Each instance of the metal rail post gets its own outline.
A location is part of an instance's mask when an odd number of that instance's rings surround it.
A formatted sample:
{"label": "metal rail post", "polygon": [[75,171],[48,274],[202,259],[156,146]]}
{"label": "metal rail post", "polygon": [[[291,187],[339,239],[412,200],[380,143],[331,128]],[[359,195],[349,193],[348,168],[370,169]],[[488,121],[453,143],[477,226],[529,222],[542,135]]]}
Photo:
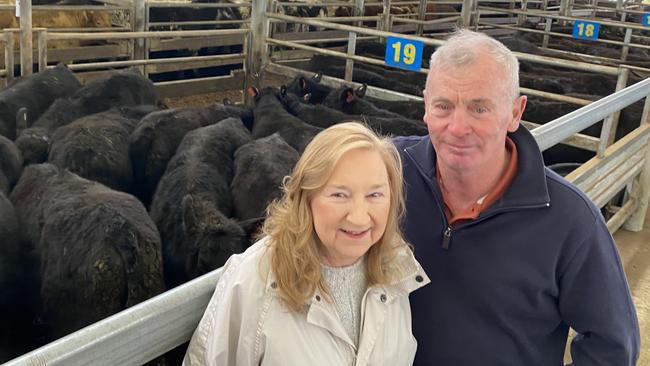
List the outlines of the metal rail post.
{"label": "metal rail post", "polygon": [[[620,110],[618,110],[606,118],[605,119],[601,131],[600,139],[597,152],[597,156],[600,158],[604,158],[606,148],[613,143],[620,116]],[[615,92],[626,88],[629,75],[629,69],[625,68],[619,68],[619,73]]]}
{"label": "metal rail post", "polygon": [[465,28],[469,27],[471,18],[472,11],[474,7],[474,1],[470,0],[463,0],[461,12],[461,26]]}
{"label": "metal rail post", "polygon": [[38,71],[41,72],[46,70],[47,66],[47,29],[38,29],[38,36],[37,40],[38,46]]}
{"label": "metal rail post", "polygon": [[391,0],[384,0],[382,1],[383,5],[383,11],[381,19],[381,26],[380,30],[387,32],[389,32],[391,28]]}
{"label": "metal rail post", "polygon": [[[267,40],[270,21],[266,15],[268,4],[267,0],[258,0],[252,2],[251,7],[250,30],[248,36],[248,47],[246,61],[244,64],[245,78],[244,89],[250,87],[260,87],[261,75],[263,68],[268,62],[268,55],[267,51],[268,47]],[[253,100],[248,93],[244,90],[244,95],[246,103],[252,105]]]}
{"label": "metal rail post", "polygon": [[[527,16],[524,14],[519,14],[517,18],[517,24],[518,26],[522,26],[526,21],[527,20]],[[528,1],[526,0],[521,0],[521,11],[526,12],[527,10],[528,5]]]}
{"label": "metal rail post", "polygon": [[21,70],[21,76],[32,74],[33,70],[33,53],[32,30],[32,0],[21,0],[19,8],[20,14],[20,48]]}
{"label": "metal rail post", "polygon": [[[426,18],[427,6],[427,0],[420,0],[418,11],[419,9],[419,14],[418,19],[423,22]],[[416,35],[420,36],[423,34],[424,28],[424,24],[421,23],[417,25]]]}
{"label": "metal rail post", "polygon": [[[631,193],[631,199],[637,199],[637,204],[634,213],[628,218],[623,226],[627,230],[636,232],[643,229],[643,227],[648,209],[650,198],[650,138],[647,144],[644,165],[642,172],[633,184],[633,189]],[[648,95],[645,100],[645,104],[641,124],[650,124],[650,95]]]}
{"label": "metal rail post", "polygon": [[[569,6],[570,0],[561,0],[560,3],[559,15],[562,16],[568,16],[570,15]],[[566,25],[568,21],[564,20],[560,20],[560,24],[562,25]]]}
{"label": "metal rail post", "polygon": [[547,18],[546,20],[543,39],[542,46],[542,48],[548,48],[548,46],[552,24],[552,18]]}
{"label": "metal rail post", "polygon": [[[145,0],[134,0],[133,17],[134,21],[132,24],[133,31],[138,32],[148,31],[147,16],[149,10],[145,3]],[[134,39],[133,44],[133,60],[143,60],[148,58],[145,45],[146,40],[141,38],[139,39]],[[141,73],[146,76],[147,74],[147,70],[146,66],[140,66],[139,68]]]}
{"label": "metal rail post", "polygon": [[621,57],[621,61],[625,61],[628,55],[629,51],[629,45],[631,41],[632,33],[633,29],[631,28],[627,28],[626,31],[624,39],[624,44],[622,50]]}
{"label": "metal rail post", "polygon": [[[356,32],[348,32],[348,40],[347,55],[355,55],[356,51],[356,44],[357,36]],[[348,81],[352,81],[353,77],[354,65],[354,61],[351,59],[347,59],[345,69],[344,80]],[[353,16],[363,16],[364,10],[364,0],[355,0],[355,4],[353,10]]]}
{"label": "metal rail post", "polygon": [[13,79],[14,77],[14,49],[15,41],[14,32],[5,30],[4,32],[5,42],[5,59],[6,79],[8,85]]}

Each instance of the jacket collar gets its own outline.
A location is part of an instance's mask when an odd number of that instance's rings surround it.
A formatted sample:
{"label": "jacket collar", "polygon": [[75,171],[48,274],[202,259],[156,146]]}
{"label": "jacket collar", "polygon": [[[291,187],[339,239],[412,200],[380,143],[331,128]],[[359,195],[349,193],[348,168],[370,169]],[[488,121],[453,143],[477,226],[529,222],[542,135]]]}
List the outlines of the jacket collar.
{"label": "jacket collar", "polygon": [[[515,132],[507,134],[516,145],[519,157],[516,175],[504,194],[487,210],[488,213],[497,209],[506,208],[518,208],[547,206],[551,203],[546,180],[543,159],[536,142],[528,130],[521,125]],[[406,154],[417,167],[420,173],[430,184],[437,185],[435,177],[436,161],[436,153],[429,136],[424,136],[418,141],[404,149]]]}

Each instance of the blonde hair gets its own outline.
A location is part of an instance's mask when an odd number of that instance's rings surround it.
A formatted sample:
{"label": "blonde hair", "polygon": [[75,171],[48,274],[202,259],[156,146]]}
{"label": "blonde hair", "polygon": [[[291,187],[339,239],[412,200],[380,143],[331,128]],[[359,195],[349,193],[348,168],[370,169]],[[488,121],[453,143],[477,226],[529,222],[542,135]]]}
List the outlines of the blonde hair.
{"label": "blonde hair", "polygon": [[368,286],[390,283],[399,270],[391,264],[398,250],[406,245],[399,226],[404,209],[401,160],[399,154],[389,138],[380,138],[366,126],[356,122],[349,122],[335,125],[320,132],[308,145],[294,168],[290,177],[286,177],[283,183],[283,197],[272,203],[267,210],[268,216],[263,227],[263,235],[269,237],[271,252],[271,269],[275,275],[281,300],[291,311],[301,312],[318,288],[322,293],[330,295],[321,273],[321,265],[310,206],[310,200],[313,194],[325,186],[338,162],[346,152],[357,149],[369,149],[379,153],[385,165],[390,185],[390,209],[385,231],[381,238],[367,251],[367,270]]}

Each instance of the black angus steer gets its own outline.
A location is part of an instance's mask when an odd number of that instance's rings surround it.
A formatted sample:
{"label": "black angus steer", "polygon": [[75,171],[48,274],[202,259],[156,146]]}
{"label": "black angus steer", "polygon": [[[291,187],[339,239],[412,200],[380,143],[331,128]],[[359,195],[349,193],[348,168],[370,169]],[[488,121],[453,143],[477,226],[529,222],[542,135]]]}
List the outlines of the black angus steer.
{"label": "black angus steer", "polygon": [[99,182],[113,189],[125,192],[131,192],[133,187],[133,171],[129,155],[129,137],[139,120],[145,115],[159,109],[155,106],[140,106],[138,107],[118,107],[80,118],[73,122],[56,130],[51,139],[51,144],[48,154],[48,161],[62,169],[67,169],[84,178]]}
{"label": "black angus steer", "polygon": [[299,157],[298,152],[286,143],[279,134],[275,133],[267,137],[256,140],[240,147],[235,153],[235,174],[231,184],[235,215],[239,220],[247,220],[265,216],[265,211],[268,204],[281,195],[281,187],[283,178],[290,174]]}
{"label": "black angus steer", "polygon": [[19,178],[22,172],[22,165],[23,163],[22,156],[19,150],[11,140],[3,136],[0,136],[0,193],[8,195],[11,189]]}
{"label": "black angus steer", "polygon": [[287,92],[297,95],[299,97],[304,97],[309,94],[307,101],[313,104],[319,104],[323,102],[328,95],[332,92],[332,88],[322,84],[321,83],[322,74],[315,74],[310,77],[303,75],[296,76],[287,86]]}
{"label": "black angus steer", "polygon": [[306,146],[317,133],[322,129],[304,121],[288,112],[280,100],[280,92],[278,88],[268,87],[259,91],[254,88],[248,88],[248,93],[255,98],[255,105],[253,110],[255,118],[255,123],[252,130],[252,137],[255,139],[265,137],[277,132],[288,144],[299,152],[302,152]]}
{"label": "black angus steer", "polygon": [[56,99],[71,95],[79,89],[81,85],[76,78],[68,68],[61,64],[55,67],[47,69],[41,72],[22,77],[7,86],[4,90],[0,91],[0,134],[12,140],[17,137],[17,118],[21,118],[24,127],[30,127]]}
{"label": "black angus steer", "polygon": [[168,162],[174,155],[179,144],[187,133],[198,128],[214,124],[230,117],[240,118],[247,125],[252,125],[253,117],[252,111],[246,107],[232,106],[220,104],[216,104],[206,107],[175,108],[150,113],[139,122],[129,138],[129,154],[133,168],[134,182],[134,194],[148,207],[150,203],[158,182],[164,173]]}
{"label": "black angus steer", "polygon": [[153,83],[139,73],[138,69],[126,69],[128,70],[117,71],[103,77],[91,81],[68,98],[61,98],[54,102],[38,119],[32,126],[21,133],[16,142],[23,155],[25,165],[43,162],[47,160],[47,150],[49,146],[51,136],[57,128],[64,126],[84,116],[104,111],[112,107],[146,105],[155,105],[159,103],[155,92]]}
{"label": "black angus steer", "polygon": [[[233,155],[238,148],[251,140],[250,134],[239,119],[229,118],[218,123],[191,131],[184,137],[160,181],[153,197],[150,213],[160,232],[163,245],[164,273],[168,287],[173,287],[221,266],[233,254],[243,251],[245,244],[245,231],[231,218],[233,207],[230,185],[233,178]],[[256,169],[256,165],[250,168]]]}
{"label": "black angus steer", "polygon": [[[156,295],[164,290],[160,236],[153,222],[140,202],[132,196],[112,190],[98,183],[84,179],[68,171],[61,170],[50,164],[28,165],[10,196],[15,208],[21,232],[21,237],[27,239],[40,259],[40,291],[42,318],[47,329],[47,339],[53,340]],[[38,270],[34,268],[24,268],[25,272]]]}
{"label": "black angus steer", "polygon": [[22,246],[19,237],[19,228],[13,205],[4,194],[0,191],[0,325],[0,363],[7,361],[38,346],[34,341],[36,308],[38,293],[38,286],[37,275],[31,270],[38,267],[38,263],[31,259],[30,253]]}

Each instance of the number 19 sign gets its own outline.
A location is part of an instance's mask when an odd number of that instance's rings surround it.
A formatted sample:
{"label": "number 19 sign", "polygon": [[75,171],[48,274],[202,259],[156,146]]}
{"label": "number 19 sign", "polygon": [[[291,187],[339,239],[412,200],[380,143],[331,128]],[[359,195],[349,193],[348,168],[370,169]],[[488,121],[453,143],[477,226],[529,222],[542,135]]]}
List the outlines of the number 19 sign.
{"label": "number 19 sign", "polygon": [[650,26],[650,13],[647,13],[643,14],[643,24],[647,26]]}
{"label": "number 19 sign", "polygon": [[575,21],[574,23],[572,36],[575,38],[590,40],[597,40],[599,35],[599,30],[600,24],[596,22],[584,21]]}
{"label": "number 19 sign", "polygon": [[422,61],[423,43],[419,41],[395,37],[387,37],[385,59],[386,65],[405,69],[415,71],[420,70]]}

